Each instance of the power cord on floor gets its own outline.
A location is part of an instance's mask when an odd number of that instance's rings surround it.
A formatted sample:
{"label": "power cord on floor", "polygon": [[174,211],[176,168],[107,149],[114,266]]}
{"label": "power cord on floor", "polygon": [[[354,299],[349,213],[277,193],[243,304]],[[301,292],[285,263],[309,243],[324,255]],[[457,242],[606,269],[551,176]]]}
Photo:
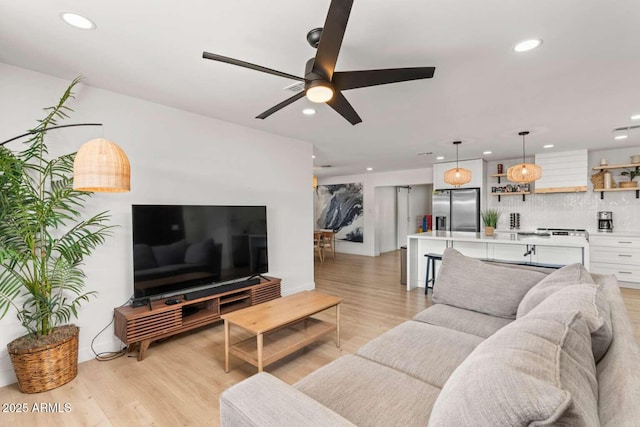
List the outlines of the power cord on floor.
{"label": "power cord on floor", "polygon": [[[124,346],[124,347],[117,351],[107,352],[96,352],[94,348],[94,343],[97,338],[106,330],[112,325],[115,319],[115,315],[113,315],[111,321],[99,332],[95,335],[91,342],[91,349],[95,356],[95,359],[99,361],[108,361],[116,359],[125,355],[128,350],[128,346]],[[132,300],[133,296],[131,296],[125,303],[120,306],[121,307],[128,304]]]}

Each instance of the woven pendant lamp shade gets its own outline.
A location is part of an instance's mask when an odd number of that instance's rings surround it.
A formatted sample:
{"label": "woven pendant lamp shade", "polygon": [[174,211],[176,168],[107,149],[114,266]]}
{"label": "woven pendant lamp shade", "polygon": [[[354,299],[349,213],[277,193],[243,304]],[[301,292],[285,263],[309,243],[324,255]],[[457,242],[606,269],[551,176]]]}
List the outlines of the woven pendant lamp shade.
{"label": "woven pendant lamp shade", "polygon": [[537,180],[541,178],[542,174],[542,170],[541,166],[533,164],[522,163],[511,167],[507,169],[507,178],[509,181],[521,183],[529,183]]}
{"label": "woven pendant lamp shade", "polygon": [[73,188],[80,191],[101,192],[125,192],[130,191],[130,164],[125,152],[116,144],[101,137],[87,142],[77,152],[74,163],[74,181]]}
{"label": "woven pendant lamp shade", "polygon": [[470,170],[463,168],[459,168],[458,161],[458,147],[461,143],[461,141],[454,141],[453,143],[456,148],[456,167],[445,171],[444,176],[444,182],[451,185],[456,186],[460,186],[470,182],[472,174]]}
{"label": "woven pendant lamp shade", "polygon": [[456,186],[460,186],[465,184],[471,181],[471,171],[467,169],[463,168],[455,168],[447,170],[444,174],[444,182]]}
{"label": "woven pendant lamp shade", "polygon": [[521,183],[529,183],[537,180],[542,177],[542,167],[535,164],[529,164],[525,162],[525,137],[530,133],[527,131],[522,131],[517,134],[523,137],[522,138],[523,162],[507,169],[507,178],[509,181]]}

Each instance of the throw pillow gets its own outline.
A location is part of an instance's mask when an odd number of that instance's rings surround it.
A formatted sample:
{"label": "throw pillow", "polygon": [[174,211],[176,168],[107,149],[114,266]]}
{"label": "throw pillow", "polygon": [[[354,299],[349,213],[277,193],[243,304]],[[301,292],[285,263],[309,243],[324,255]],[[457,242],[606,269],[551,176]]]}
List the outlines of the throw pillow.
{"label": "throw pillow", "polygon": [[517,318],[524,316],[550,295],[565,287],[570,285],[587,283],[594,284],[592,277],[582,264],[577,263],[564,266],[550,274],[542,280],[535,286],[529,290],[520,303],[517,312]]}
{"label": "throw pillow", "polygon": [[133,250],[134,266],[136,270],[142,270],[149,269],[157,267],[157,264],[150,246],[146,244],[134,244]]}
{"label": "throw pillow", "polygon": [[153,246],[152,249],[154,256],[159,266],[163,266],[177,264],[182,264],[184,261],[184,257],[187,245],[186,240],[180,240],[168,245],[163,245]]}
{"label": "throw pillow", "polygon": [[596,364],[602,358],[608,349],[613,338],[612,322],[609,302],[605,299],[600,287],[594,284],[581,284],[567,286],[548,297],[528,314],[534,314],[558,311],[563,312],[576,310],[580,311],[586,322],[590,332],[592,349]]}
{"label": "throw pillow", "polygon": [[563,425],[599,426],[596,367],[590,348],[589,332],[585,320],[577,310],[570,312],[535,313],[517,320],[497,332],[478,346],[452,374],[444,386],[433,407],[429,423],[429,427],[456,426],[538,426]]}
{"label": "throw pillow", "polygon": [[184,262],[194,264],[210,264],[211,262],[212,250],[214,245],[212,239],[208,239],[202,242],[191,244],[187,249],[185,255]]}
{"label": "throw pillow", "polygon": [[545,273],[523,269],[493,265],[474,258],[466,257],[452,247],[444,250],[442,262],[438,274],[432,297],[433,302],[445,304],[505,318],[515,319],[518,305],[529,289],[545,277]]}

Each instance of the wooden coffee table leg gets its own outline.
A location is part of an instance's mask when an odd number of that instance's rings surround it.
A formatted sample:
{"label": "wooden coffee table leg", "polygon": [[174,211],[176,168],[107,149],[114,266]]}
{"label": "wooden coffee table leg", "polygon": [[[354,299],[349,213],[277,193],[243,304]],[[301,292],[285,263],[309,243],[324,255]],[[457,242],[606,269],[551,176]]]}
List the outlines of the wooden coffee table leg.
{"label": "wooden coffee table leg", "polygon": [[230,330],[230,326],[228,321],[224,319],[224,325],[225,347],[225,372],[228,373],[229,371],[229,348]]}
{"label": "wooden coffee table leg", "polygon": [[263,370],[263,334],[258,332],[257,337],[257,354],[258,368],[258,372],[262,372]]}
{"label": "wooden coffee table leg", "polygon": [[339,302],[336,306],[336,344],[339,349],[340,347],[340,304]]}

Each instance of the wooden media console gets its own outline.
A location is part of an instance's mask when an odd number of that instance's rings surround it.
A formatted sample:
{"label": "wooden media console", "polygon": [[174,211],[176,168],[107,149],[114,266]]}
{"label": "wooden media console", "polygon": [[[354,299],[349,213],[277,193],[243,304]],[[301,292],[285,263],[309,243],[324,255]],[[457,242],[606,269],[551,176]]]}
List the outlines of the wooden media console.
{"label": "wooden media console", "polygon": [[151,309],[146,306],[136,307],[126,306],[115,308],[114,334],[124,343],[129,346],[136,343],[140,343],[138,359],[142,361],[151,342],[219,321],[223,314],[272,300],[281,297],[281,279],[267,277],[268,280],[262,280],[261,283],[192,300],[186,301],[182,295],[170,297],[182,300],[178,303],[169,306],[164,303],[165,299],[156,300],[151,303]]}

